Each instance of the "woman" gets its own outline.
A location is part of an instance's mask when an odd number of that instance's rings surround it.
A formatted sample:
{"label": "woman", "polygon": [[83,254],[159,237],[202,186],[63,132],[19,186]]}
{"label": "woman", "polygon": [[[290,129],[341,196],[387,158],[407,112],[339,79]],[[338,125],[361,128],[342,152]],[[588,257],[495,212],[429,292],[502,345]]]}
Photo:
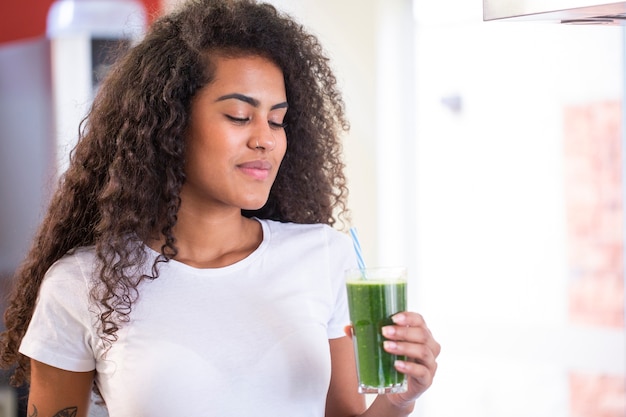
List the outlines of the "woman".
{"label": "woman", "polygon": [[250,1],[197,0],[156,21],[144,40],[121,59],[103,84],[82,129],[81,137],[29,254],[20,270],[5,320],[7,328],[1,339],[1,365],[16,366],[14,384],[30,382],[28,413],[34,416],[87,416],[91,389],[100,393],[111,417],[192,415],[215,416],[401,416],[410,414],[416,398],[432,384],[439,347],[419,314],[407,312],[395,316],[395,325],[384,328],[387,350],[410,358],[396,366],[410,378],[406,393],[379,396],[368,409],[357,391],[352,346],[344,331],[348,318],[342,274],[355,261],[349,238],[332,228],[335,213],[345,216],[346,189],[339,136],[347,128],[341,96],[319,42],[294,21],[271,7]]}

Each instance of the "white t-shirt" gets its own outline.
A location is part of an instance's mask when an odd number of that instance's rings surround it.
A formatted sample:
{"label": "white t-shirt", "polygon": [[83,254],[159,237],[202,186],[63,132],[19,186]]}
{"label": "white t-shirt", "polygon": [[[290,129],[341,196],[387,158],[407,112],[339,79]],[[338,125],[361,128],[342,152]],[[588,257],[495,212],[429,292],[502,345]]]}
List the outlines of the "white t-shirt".
{"label": "white t-shirt", "polygon": [[[323,417],[330,376],[329,339],[344,336],[343,329],[349,322],[343,274],[346,269],[355,267],[356,261],[349,237],[324,225],[300,225],[261,220],[264,241],[246,258],[230,266],[212,269],[197,269],[176,261],[160,264],[160,278],[140,284],[140,299],[133,305],[130,320],[118,332],[119,338],[107,352],[98,334],[97,306],[90,301],[88,294],[95,262],[93,248],[85,248],[61,259],[50,268],[42,285],[34,315],[19,351],[25,355],[58,368],[74,371],[96,370],[96,382],[106,402],[110,417],[233,416],[255,416]],[[152,260],[158,254],[148,249]]]}

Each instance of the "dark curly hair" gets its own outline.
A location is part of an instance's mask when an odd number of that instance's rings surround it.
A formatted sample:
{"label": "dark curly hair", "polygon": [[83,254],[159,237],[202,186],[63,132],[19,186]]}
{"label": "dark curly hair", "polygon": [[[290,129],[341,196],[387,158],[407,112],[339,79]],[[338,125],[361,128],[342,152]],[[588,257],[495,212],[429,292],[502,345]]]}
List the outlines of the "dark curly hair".
{"label": "dark curly hair", "polygon": [[[176,11],[155,21],[144,38],[119,59],[102,84],[88,115],[81,124],[78,144],[72,152],[70,166],[62,177],[28,255],[16,273],[13,292],[4,316],[7,330],[0,335],[0,367],[16,369],[11,380],[17,386],[29,382],[29,359],[17,351],[29,324],[44,275],[54,262],[78,247],[95,246],[99,285],[90,295],[101,305],[100,330],[103,340],[114,343],[118,329],[128,320],[141,280],[158,278],[158,264],[177,256],[174,232],[180,201],[180,191],[185,179],[184,165],[185,133],[188,126],[192,99],[198,90],[212,81],[214,56],[262,56],[276,63],[283,71],[289,109],[285,117],[288,147],[267,203],[259,210],[242,212],[246,216],[277,220],[283,222],[336,224],[336,220],[348,220],[346,204],[347,191],[340,137],[348,128],[343,101],[327,58],[318,40],[293,19],[267,4],[258,4],[252,0],[192,0]],[[165,239],[160,255],[152,266],[150,276],[133,273],[146,259],[141,243],[155,237],[158,233]]]}

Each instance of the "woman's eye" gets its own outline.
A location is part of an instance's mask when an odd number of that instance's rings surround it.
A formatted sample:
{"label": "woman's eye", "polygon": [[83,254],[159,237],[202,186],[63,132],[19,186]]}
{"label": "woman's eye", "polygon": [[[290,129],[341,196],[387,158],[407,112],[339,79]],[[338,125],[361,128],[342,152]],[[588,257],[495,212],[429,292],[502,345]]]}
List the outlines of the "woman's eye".
{"label": "woman's eye", "polygon": [[229,115],[226,115],[227,119],[237,124],[244,124],[246,123],[251,119],[247,118],[242,118]]}
{"label": "woman's eye", "polygon": [[276,122],[270,121],[268,122],[271,128],[274,129],[278,130],[279,129],[284,129],[287,125],[287,124],[283,122],[280,123]]}
{"label": "woman's eye", "polygon": [[[240,125],[244,125],[250,122],[251,118],[249,117],[239,117],[226,114],[226,118],[233,123]],[[269,120],[268,123],[271,129],[275,130],[282,129],[286,127],[286,123],[282,122],[277,122]]]}

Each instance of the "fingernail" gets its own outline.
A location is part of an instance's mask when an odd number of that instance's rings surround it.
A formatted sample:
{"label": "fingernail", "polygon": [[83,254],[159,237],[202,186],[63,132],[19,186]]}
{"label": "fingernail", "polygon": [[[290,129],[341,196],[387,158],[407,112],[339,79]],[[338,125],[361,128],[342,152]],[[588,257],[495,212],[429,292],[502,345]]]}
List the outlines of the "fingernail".
{"label": "fingernail", "polygon": [[400,314],[397,314],[392,317],[392,321],[397,324],[404,324],[406,320],[406,316],[402,313],[398,313]]}
{"label": "fingernail", "polygon": [[394,327],[392,326],[384,326],[386,327],[382,327],[382,332],[384,336],[389,337],[394,335],[396,331]]}
{"label": "fingernail", "polygon": [[397,346],[397,343],[392,341],[385,341],[384,340],[383,345],[386,350],[396,350]]}
{"label": "fingernail", "polygon": [[396,360],[394,363],[395,368],[399,370],[406,370],[407,367],[405,362],[400,360]]}

